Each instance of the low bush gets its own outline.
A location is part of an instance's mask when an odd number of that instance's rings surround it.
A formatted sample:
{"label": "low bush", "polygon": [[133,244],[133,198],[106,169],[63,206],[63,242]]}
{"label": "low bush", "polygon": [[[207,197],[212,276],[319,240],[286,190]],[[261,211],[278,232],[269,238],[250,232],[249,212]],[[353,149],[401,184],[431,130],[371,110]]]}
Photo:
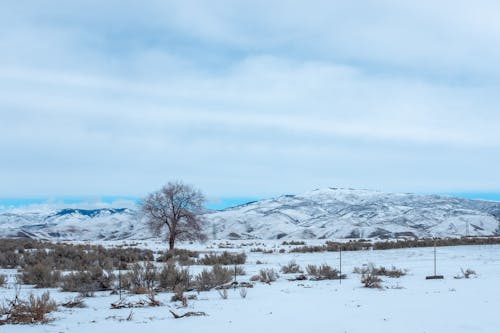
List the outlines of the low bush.
{"label": "low bush", "polygon": [[158,280],[160,288],[164,290],[173,291],[178,289],[183,290],[189,289],[192,284],[191,280],[191,276],[188,269],[184,269],[178,268],[174,262],[171,261],[166,264],[160,272],[158,276]]}
{"label": "low bush", "polygon": [[214,253],[207,254],[202,258],[198,259],[198,263],[202,265],[241,265],[245,264],[246,260],[246,253],[233,253],[225,251],[220,254]]}
{"label": "low bush", "polygon": [[6,285],[7,281],[7,279],[6,275],[0,274],[0,287],[2,287]]}
{"label": "low bush", "polygon": [[284,241],[283,240],[282,245],[286,246],[284,245],[295,245],[293,246],[300,245],[305,245],[305,242],[303,241],[295,241],[291,240],[293,241]]}
{"label": "low bush", "polygon": [[381,285],[382,279],[375,275],[369,272],[361,275],[361,283],[367,288],[374,288],[381,289],[382,287]]}
{"label": "low bush", "polygon": [[85,303],[84,298],[80,296],[79,296],[72,298],[61,304],[63,307],[68,308],[83,308],[87,307]]}
{"label": "low bush", "polygon": [[110,273],[106,273],[99,267],[95,267],[95,268],[85,271],[72,272],[66,275],[62,278],[61,285],[62,291],[71,292],[79,292],[85,294],[92,293],[96,291],[103,291],[112,289],[114,280],[115,279],[114,275]]}
{"label": "low bush", "polygon": [[157,280],[158,271],[155,265],[149,262],[145,262],[141,264],[137,263],[132,265],[131,272],[129,273],[130,283],[130,287],[131,291],[135,293],[142,294],[149,293],[154,290],[155,285]]}
{"label": "low bush", "polygon": [[290,274],[299,273],[303,273],[303,271],[299,265],[293,260],[292,260],[286,265],[281,267],[281,272],[284,274]]}
{"label": "low bush", "polygon": [[247,293],[247,288],[243,287],[239,288],[239,291],[240,297],[244,299],[245,297],[246,299]]}
{"label": "low bush", "polygon": [[195,284],[197,289],[201,291],[206,291],[218,286],[220,286],[231,282],[233,275],[230,269],[223,267],[219,265],[214,265],[211,270],[205,269],[201,272],[195,277]]}
{"label": "low bush", "polygon": [[11,269],[16,268],[20,265],[22,257],[22,254],[16,252],[16,250],[5,250],[5,252],[0,252],[0,267],[2,268],[6,268]]}
{"label": "low bush", "polygon": [[2,306],[0,309],[0,324],[23,324],[46,323],[51,320],[46,315],[58,309],[55,301],[51,299],[49,292],[45,292],[40,296],[36,296],[31,293],[27,299],[21,299],[18,295],[12,300],[7,301],[7,305]]}
{"label": "low bush", "polygon": [[178,262],[179,264],[184,266],[196,264],[196,260],[199,256],[199,252],[183,249],[173,249],[175,250],[164,251],[155,261],[162,262],[167,262],[173,260]]}
{"label": "low bush", "polygon": [[461,279],[465,278],[466,279],[473,278],[477,277],[477,275],[475,271],[469,268],[468,268],[465,270],[461,268],[461,274],[458,275],[453,278],[457,279]]}
{"label": "low bush", "polygon": [[219,295],[222,299],[227,299],[228,297],[228,290],[226,289],[218,289],[217,291]]}
{"label": "low bush", "polygon": [[344,274],[340,275],[339,271],[336,269],[326,264],[323,264],[319,266],[313,265],[308,265],[306,268],[307,274],[313,276],[315,280],[326,280],[345,279],[346,275]]}
{"label": "low bush", "polygon": [[56,271],[52,271],[49,265],[45,263],[37,263],[36,265],[30,266],[25,267],[21,277],[24,284],[35,285],[36,288],[52,288],[57,287],[58,283],[61,278],[60,272]]}
{"label": "low bush", "polygon": [[270,283],[276,281],[279,276],[275,269],[270,268],[268,269],[261,269],[259,273],[259,276],[260,282],[266,283]]}
{"label": "low bush", "polygon": [[353,273],[360,274],[371,274],[379,276],[385,276],[393,278],[398,278],[407,274],[407,270],[405,270],[399,269],[394,266],[393,265],[390,270],[383,266],[377,267],[372,264],[368,264],[361,267],[355,267],[353,271]]}

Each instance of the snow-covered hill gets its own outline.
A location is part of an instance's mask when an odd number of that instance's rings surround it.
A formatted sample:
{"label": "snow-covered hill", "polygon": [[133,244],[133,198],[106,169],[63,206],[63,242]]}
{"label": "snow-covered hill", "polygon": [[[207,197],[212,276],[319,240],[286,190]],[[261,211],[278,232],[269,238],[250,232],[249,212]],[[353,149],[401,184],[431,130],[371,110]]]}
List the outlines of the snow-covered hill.
{"label": "snow-covered hill", "polygon": [[[205,214],[205,225],[207,236],[219,239],[278,239],[341,238],[391,238],[409,236],[426,237],[435,236],[487,235],[500,234],[500,202],[479,201],[432,195],[428,196],[409,194],[391,194],[374,191],[330,188],[308,192],[300,195],[286,195]],[[96,240],[143,239],[152,237],[133,209],[45,209],[36,210],[16,209],[0,213],[0,237],[27,237],[60,240]]]}
{"label": "snow-covered hill", "polygon": [[128,239],[142,239],[151,237],[144,226],[138,219],[134,210],[122,208],[116,209],[51,209],[46,207],[42,209],[17,209],[5,212],[0,214],[0,237],[22,237],[57,240],[105,240]]}
{"label": "snow-covered hill", "polygon": [[218,238],[243,238],[259,238],[266,239],[283,238],[288,239],[297,238],[301,239],[316,238],[391,238],[403,236],[427,237],[432,236],[489,235],[500,233],[500,202],[494,202],[463,199],[432,195],[428,196],[409,194],[391,194],[374,191],[362,190],[328,188],[309,192],[299,195],[287,195],[244,205],[209,214],[207,218],[212,227],[211,232]]}

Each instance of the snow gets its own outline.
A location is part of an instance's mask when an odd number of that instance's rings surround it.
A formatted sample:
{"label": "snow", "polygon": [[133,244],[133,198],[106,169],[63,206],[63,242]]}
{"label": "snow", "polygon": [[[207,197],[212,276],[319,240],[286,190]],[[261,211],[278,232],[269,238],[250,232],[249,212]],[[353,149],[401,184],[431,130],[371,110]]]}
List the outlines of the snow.
{"label": "snow", "polygon": [[[125,321],[131,309],[112,310],[109,305],[119,297],[109,295],[109,292],[97,293],[97,297],[85,299],[88,307],[84,309],[65,309],[61,307],[53,316],[55,320],[48,325],[0,326],[0,333],[57,332],[113,332],[128,333],[143,330],[150,332],[255,332],[271,331],[296,332],[326,331],[339,332],[498,332],[500,318],[497,313],[500,306],[500,285],[497,280],[500,273],[500,245],[480,246],[441,247],[437,249],[438,263],[438,273],[445,276],[444,280],[425,281],[425,275],[433,274],[433,248],[425,248],[372,251],[342,252],[343,272],[348,273],[348,279],[341,281],[287,281],[292,275],[280,274],[280,278],[270,285],[259,283],[249,290],[246,298],[242,299],[237,290],[229,290],[229,298],[223,301],[215,290],[200,293],[197,300],[189,301],[188,309],[177,309],[178,303],[169,302],[172,293],[162,293],[157,296],[165,305],[160,307],[133,309],[133,320]],[[248,256],[245,268],[247,275],[238,279],[245,282],[262,268],[278,269],[293,259],[301,266],[326,263],[338,268],[339,254],[331,252],[315,253],[281,253],[265,254],[250,251],[251,247],[281,248],[290,249],[274,241],[259,241],[259,245],[242,246],[242,242],[229,242],[232,251],[246,251]],[[378,266],[405,268],[409,270],[409,274],[398,279],[383,277],[385,289],[377,290],[362,288],[358,274],[352,274],[353,268],[371,262]],[[188,311],[205,311],[209,316],[174,319],[168,311],[169,307],[179,314]],[[454,279],[461,269],[472,268],[479,274],[476,279]],[[202,244],[181,244],[186,248],[202,250],[213,250],[218,243]],[[60,302],[77,294],[60,292],[52,288],[51,295]],[[141,242],[140,246],[157,249],[163,246],[160,242]],[[14,292],[11,285],[7,288],[0,288],[0,297],[12,296]],[[31,289],[25,285],[22,292],[25,296]],[[16,273],[12,270],[2,270],[12,276]],[[256,264],[257,259],[265,263],[261,265]],[[45,290],[33,290],[38,294]]]}
{"label": "snow", "polygon": [[[329,188],[311,191],[298,195],[287,195],[205,214],[206,234],[212,237],[214,230],[216,239],[290,239],[305,238],[314,239],[321,238],[332,239],[357,237],[366,238],[388,237],[396,238],[400,235],[412,234],[419,237],[454,237],[466,235],[492,235],[500,232],[500,203],[438,196],[429,196],[409,194],[393,194],[367,190],[337,189]],[[57,240],[87,240],[146,239],[152,236],[141,221],[141,217],[134,208],[112,213],[101,207],[101,213],[94,216],[89,216],[78,212],[62,214],[59,206],[51,210],[46,206],[39,208],[17,209],[0,213],[0,236],[7,237],[22,235],[34,238]]]}

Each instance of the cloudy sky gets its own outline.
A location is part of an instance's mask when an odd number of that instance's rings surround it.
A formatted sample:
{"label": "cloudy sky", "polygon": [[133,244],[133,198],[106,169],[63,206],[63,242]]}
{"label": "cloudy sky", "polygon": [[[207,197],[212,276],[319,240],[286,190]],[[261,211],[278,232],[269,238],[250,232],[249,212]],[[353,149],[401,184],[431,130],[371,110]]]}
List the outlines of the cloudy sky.
{"label": "cloudy sky", "polygon": [[0,197],[91,195],[141,196],[176,178],[200,187],[209,197],[262,197],[332,186],[421,193],[500,192],[500,3],[496,1],[253,1],[31,1],[15,0],[0,3]]}

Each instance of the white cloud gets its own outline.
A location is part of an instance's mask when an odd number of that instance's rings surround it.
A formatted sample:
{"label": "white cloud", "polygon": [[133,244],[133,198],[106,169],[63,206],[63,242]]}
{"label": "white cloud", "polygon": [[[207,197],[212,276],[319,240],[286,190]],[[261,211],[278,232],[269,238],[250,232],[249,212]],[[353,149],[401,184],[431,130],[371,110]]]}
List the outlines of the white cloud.
{"label": "white cloud", "polygon": [[83,194],[141,195],[169,179],[178,178],[197,184],[211,195],[262,196],[334,185],[405,191],[493,190],[500,188],[495,166],[500,162],[500,135],[496,129],[500,122],[498,89],[500,48],[495,42],[500,36],[500,25],[493,19],[499,5],[487,2],[430,3],[352,2],[295,2],[285,5],[280,2],[218,3],[209,5],[191,1],[146,4],[79,2],[54,6],[30,2],[2,5],[0,45],[5,52],[0,53],[0,147],[5,161],[0,167],[1,196]]}

